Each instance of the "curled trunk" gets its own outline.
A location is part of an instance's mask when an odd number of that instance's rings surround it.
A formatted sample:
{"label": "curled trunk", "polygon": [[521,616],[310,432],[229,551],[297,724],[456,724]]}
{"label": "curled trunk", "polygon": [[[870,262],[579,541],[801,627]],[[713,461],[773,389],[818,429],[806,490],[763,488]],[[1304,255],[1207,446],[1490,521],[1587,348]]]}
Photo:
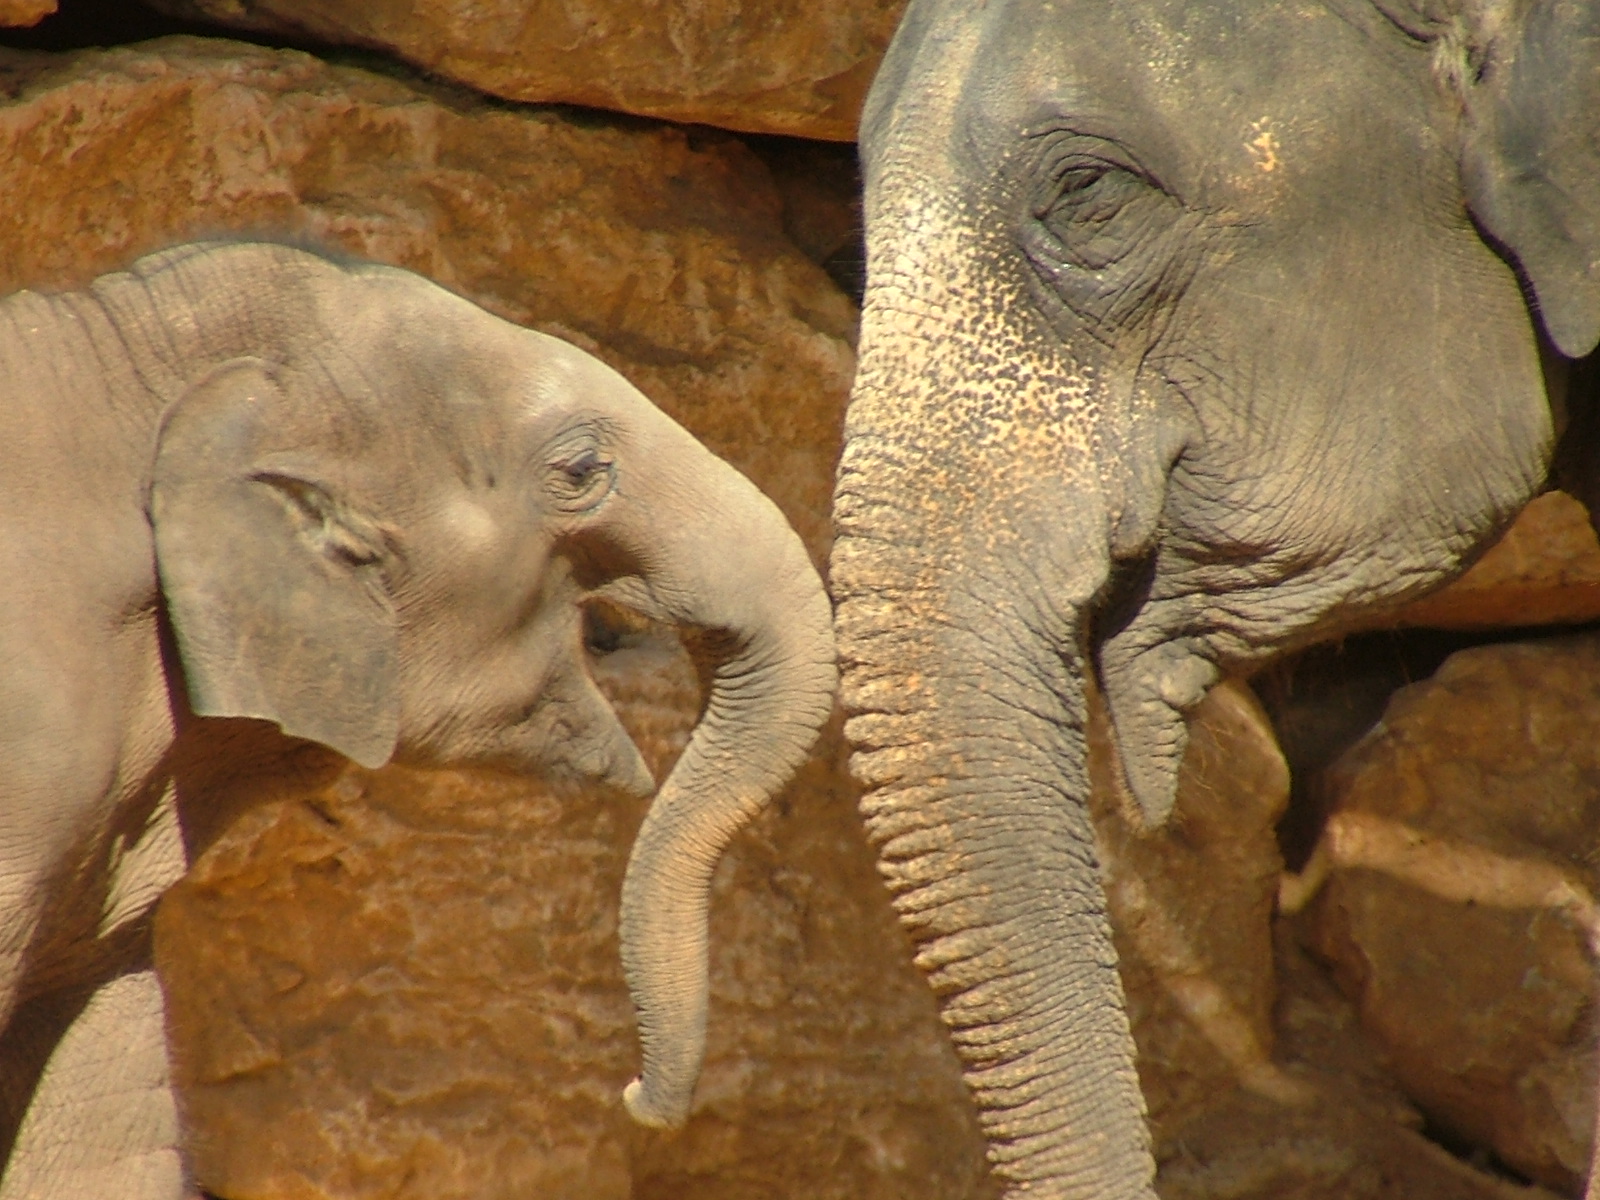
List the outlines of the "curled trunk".
{"label": "curled trunk", "polygon": [[620,935],[624,968],[637,1013],[643,1058],[641,1074],[625,1091],[624,1104],[637,1122],[654,1127],[677,1127],[686,1120],[704,1052],[708,990],[707,917],[711,875],[726,845],[788,781],[805,757],[832,708],[835,680],[830,604],[803,546],[775,507],[731,468],[717,462],[697,487],[699,520],[684,527],[641,576],[646,596],[617,594],[666,620],[716,631],[725,653],[715,665],[706,709],[681,757],[657,794],[635,841],[622,892]]}

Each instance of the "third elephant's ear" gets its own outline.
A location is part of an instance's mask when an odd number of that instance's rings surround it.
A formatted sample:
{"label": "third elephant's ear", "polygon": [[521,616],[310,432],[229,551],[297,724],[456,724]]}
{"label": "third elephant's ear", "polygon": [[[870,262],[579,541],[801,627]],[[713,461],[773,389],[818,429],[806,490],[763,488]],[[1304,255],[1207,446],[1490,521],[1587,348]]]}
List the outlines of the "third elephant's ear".
{"label": "third elephant's ear", "polygon": [[1465,43],[1440,47],[1465,59],[1450,68],[1458,76],[1466,111],[1460,170],[1468,203],[1479,224],[1515,256],[1533,290],[1546,331],[1561,352],[1576,359],[1592,351],[1600,337],[1600,4],[1590,0],[1467,1],[1476,12]]}
{"label": "third elephant's ear", "polygon": [[299,446],[284,432],[298,427],[285,393],[264,363],[241,358],[224,365],[193,386],[165,416],[156,451],[149,502],[158,569],[184,670],[191,708],[201,716],[261,718],[275,722],[288,734],[321,742],[370,768],[384,764],[393,752],[398,732],[398,655],[396,617],[381,574],[386,546],[373,520],[356,511],[328,480],[339,471],[316,446]]}

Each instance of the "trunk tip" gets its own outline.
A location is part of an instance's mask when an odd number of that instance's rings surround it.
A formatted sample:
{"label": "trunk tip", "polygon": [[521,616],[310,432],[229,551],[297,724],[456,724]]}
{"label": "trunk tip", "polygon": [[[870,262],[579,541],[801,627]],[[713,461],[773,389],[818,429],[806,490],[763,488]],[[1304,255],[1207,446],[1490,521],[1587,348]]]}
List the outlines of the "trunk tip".
{"label": "trunk tip", "polygon": [[623,1104],[631,1118],[641,1126],[662,1130],[678,1130],[687,1123],[689,1105],[686,1097],[674,1102],[663,1103],[660,1097],[651,1096],[642,1079],[636,1077],[623,1091]]}

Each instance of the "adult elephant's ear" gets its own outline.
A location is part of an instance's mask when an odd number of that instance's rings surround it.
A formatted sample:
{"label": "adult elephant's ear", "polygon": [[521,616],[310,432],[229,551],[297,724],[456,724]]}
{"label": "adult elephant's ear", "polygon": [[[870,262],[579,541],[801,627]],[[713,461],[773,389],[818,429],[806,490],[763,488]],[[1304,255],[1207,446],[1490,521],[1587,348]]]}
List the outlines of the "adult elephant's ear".
{"label": "adult elephant's ear", "polygon": [[1557,347],[1569,357],[1584,357],[1600,340],[1600,5],[1588,0],[1533,0],[1523,5],[1504,0],[1466,1],[1481,14],[1464,42],[1450,39],[1440,45],[1441,57],[1457,56],[1464,61],[1443,64],[1457,77],[1466,109],[1461,174],[1469,206],[1481,226],[1515,256],[1533,289],[1546,330]]}
{"label": "adult elephant's ear", "polygon": [[265,440],[283,446],[289,404],[265,363],[239,358],[220,367],[190,389],[165,417],[157,445],[149,504],[159,575],[179,649],[192,710],[201,716],[261,718],[277,723],[285,733],[323,743],[367,767],[381,766],[393,753],[398,729],[396,617],[381,574],[386,545],[374,521],[358,512],[320,475],[316,451],[262,450]]}

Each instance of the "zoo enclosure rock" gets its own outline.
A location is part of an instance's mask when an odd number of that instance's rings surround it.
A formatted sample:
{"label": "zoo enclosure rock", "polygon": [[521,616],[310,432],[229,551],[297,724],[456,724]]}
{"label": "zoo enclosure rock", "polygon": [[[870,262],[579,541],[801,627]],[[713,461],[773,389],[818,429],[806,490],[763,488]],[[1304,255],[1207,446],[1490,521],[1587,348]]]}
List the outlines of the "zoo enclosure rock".
{"label": "zoo enclosure rock", "polygon": [[1115,937],[1139,1056],[1140,1079],[1157,1132],[1176,1127],[1230,1089],[1241,1086],[1281,1099],[1294,1088],[1274,1066],[1272,1016],[1276,990],[1271,941],[1271,919],[1282,861],[1272,830],[1288,799],[1289,775],[1266,717],[1245,684],[1229,679],[1214,689],[1190,717],[1190,733],[1172,817],[1162,830],[1142,833],[1129,817],[1133,801],[1122,799],[1109,726],[1098,703],[1091,727],[1091,760],[1097,833]]}
{"label": "zoo enclosure rock", "polygon": [[57,10],[57,6],[55,0],[0,0],[0,28],[9,27],[30,27]]}
{"label": "zoo enclosure rock", "polygon": [[1587,1165],[1594,1106],[1594,967],[1586,944],[1600,929],[1596,905],[1596,830],[1600,828],[1600,635],[1583,634],[1473,648],[1454,654],[1432,678],[1396,692],[1381,723],[1329,771],[1332,812],[1311,867],[1330,876],[1310,913],[1310,944],[1329,962],[1405,1091],[1439,1126],[1493,1150],[1514,1168],[1563,1191],[1577,1186]]}
{"label": "zoo enclosure rock", "polygon": [[721,0],[687,6],[667,0],[511,0],[491,5],[462,0],[375,4],[367,0],[154,0],[164,10],[245,29],[382,49],[430,72],[510,100],[580,104],[744,131],[852,141],[861,104],[905,0]]}
{"label": "zoo enclosure rock", "polygon": [[[894,1196],[934,1179],[933,1197],[982,1194],[981,1145],[927,989],[914,972],[861,838],[832,736],[785,797],[725,860],[714,881],[711,1040],[698,1117],[675,1139],[636,1131],[621,1114],[619,1091],[638,1065],[633,1023],[616,956],[615,911],[622,870],[644,806],[606,795],[454,773],[353,772],[328,788],[257,810],[224,835],[162,908],[158,951],[201,1181],[221,1195],[339,1197],[664,1196],[697,1179],[696,1195]],[[0,288],[77,285],[163,245],[212,234],[282,234],[418,270],[505,316],[569,339],[603,357],[774,497],[822,561],[838,425],[852,366],[853,306],[784,236],[781,199],[761,161],[730,136],[552,111],[516,110],[287,52],[181,37],[110,51],[54,56],[0,53]],[[701,703],[694,673],[673,636],[639,629],[600,667],[659,776],[679,749]]]}

